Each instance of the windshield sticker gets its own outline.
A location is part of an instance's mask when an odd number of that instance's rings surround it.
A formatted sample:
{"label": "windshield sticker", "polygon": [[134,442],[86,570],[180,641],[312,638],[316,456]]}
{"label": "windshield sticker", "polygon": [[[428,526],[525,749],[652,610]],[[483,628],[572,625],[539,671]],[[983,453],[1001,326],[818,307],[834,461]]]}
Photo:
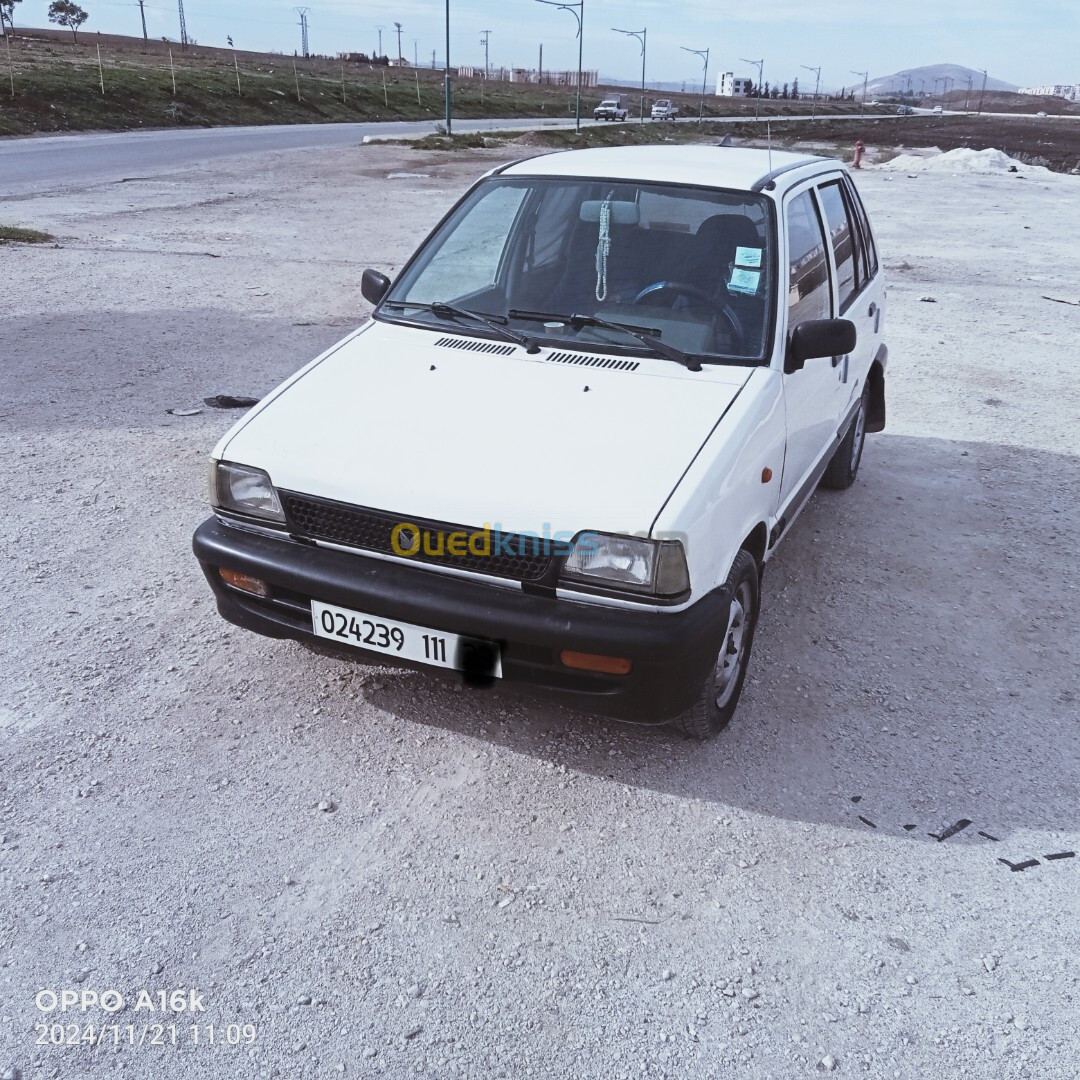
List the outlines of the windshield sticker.
{"label": "windshield sticker", "polygon": [[731,273],[731,277],[727,287],[729,291],[752,295],[757,293],[760,282],[761,275],[759,271],[734,268]]}
{"label": "windshield sticker", "polygon": [[740,246],[736,248],[735,263],[740,266],[751,267],[761,267],[762,249],[756,248],[742,247]]}

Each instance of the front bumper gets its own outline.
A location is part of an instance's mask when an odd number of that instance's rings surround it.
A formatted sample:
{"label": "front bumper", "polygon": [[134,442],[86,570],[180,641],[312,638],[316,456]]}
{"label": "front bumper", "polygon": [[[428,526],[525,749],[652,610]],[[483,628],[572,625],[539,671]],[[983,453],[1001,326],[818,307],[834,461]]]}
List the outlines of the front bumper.
{"label": "front bumper", "polygon": [[[662,723],[682,713],[696,698],[720,647],[730,600],[719,590],[678,612],[639,611],[528,594],[515,589],[444,574],[430,568],[400,564],[233,528],[212,517],[197,529],[192,547],[216,596],[219,613],[233,624],[271,637],[294,639],[333,649],[331,641],[313,634],[310,605],[312,599],[377,616],[500,643],[504,680],[578,710],[640,722]],[[628,675],[608,675],[569,669],[558,659],[562,649],[628,658],[634,666]],[[223,566],[269,582],[273,595],[264,599],[226,586],[216,571]],[[447,675],[447,671],[395,660],[384,654],[342,645],[336,649],[343,657],[389,666],[414,667]]]}

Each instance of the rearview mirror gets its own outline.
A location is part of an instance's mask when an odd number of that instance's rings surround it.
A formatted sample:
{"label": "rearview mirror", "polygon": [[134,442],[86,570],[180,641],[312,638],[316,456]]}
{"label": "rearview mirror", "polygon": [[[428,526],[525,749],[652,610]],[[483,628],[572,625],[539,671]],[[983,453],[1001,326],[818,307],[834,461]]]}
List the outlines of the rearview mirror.
{"label": "rearview mirror", "polygon": [[802,369],[807,359],[840,356],[851,352],[856,348],[857,334],[855,325],[848,319],[806,320],[798,324],[791,333],[784,368],[785,373],[792,373]]}
{"label": "rearview mirror", "polygon": [[387,276],[373,269],[365,269],[362,274],[361,285],[361,291],[364,298],[374,305],[378,304],[386,294],[390,286],[390,281]]}

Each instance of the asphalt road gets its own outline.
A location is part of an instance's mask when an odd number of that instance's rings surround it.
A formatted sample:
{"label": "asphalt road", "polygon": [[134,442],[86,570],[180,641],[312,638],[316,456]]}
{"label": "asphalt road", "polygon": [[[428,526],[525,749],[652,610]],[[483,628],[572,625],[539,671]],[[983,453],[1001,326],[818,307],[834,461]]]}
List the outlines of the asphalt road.
{"label": "asphalt road", "polygon": [[[434,125],[429,121],[339,124],[285,125],[106,133],[85,133],[0,139],[0,199],[23,198],[50,190],[137,177],[148,178],[212,159],[281,150],[331,148],[359,143],[366,136],[413,136],[430,132]],[[455,133],[573,126],[571,122],[555,122],[548,118],[454,120]],[[712,122],[753,122],[753,118],[737,117],[714,118]],[[787,120],[811,120],[811,116],[781,118]],[[584,124],[592,125],[595,121],[582,119]]]}
{"label": "asphalt road", "polygon": [[[37,137],[19,137],[0,140],[0,199],[40,192],[43,185],[68,186],[133,177],[149,177],[211,159],[283,150],[322,149],[356,144],[368,135],[405,136],[430,132],[434,126],[428,121],[337,124],[281,125],[110,133],[82,133]],[[541,126],[568,126],[545,119],[497,119],[454,121],[454,132],[535,128]]]}

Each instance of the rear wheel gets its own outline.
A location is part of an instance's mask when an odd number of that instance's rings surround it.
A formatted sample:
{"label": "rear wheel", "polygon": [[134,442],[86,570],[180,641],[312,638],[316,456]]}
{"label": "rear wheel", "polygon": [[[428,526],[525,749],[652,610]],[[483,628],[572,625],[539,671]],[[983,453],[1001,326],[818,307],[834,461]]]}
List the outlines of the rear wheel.
{"label": "rear wheel", "polygon": [[689,737],[702,740],[710,738],[726,728],[735,712],[745,677],[759,610],[760,596],[760,575],[756,561],[747,551],[740,550],[732,566],[726,585],[731,598],[727,614],[727,625],[717,657],[697,699],[689,709],[673,721],[672,725]]}
{"label": "rear wheel", "polygon": [[855,480],[861,460],[865,441],[866,423],[869,399],[869,385],[866,386],[860,400],[857,413],[822,477],[821,484],[828,488],[840,490],[850,487]]}

